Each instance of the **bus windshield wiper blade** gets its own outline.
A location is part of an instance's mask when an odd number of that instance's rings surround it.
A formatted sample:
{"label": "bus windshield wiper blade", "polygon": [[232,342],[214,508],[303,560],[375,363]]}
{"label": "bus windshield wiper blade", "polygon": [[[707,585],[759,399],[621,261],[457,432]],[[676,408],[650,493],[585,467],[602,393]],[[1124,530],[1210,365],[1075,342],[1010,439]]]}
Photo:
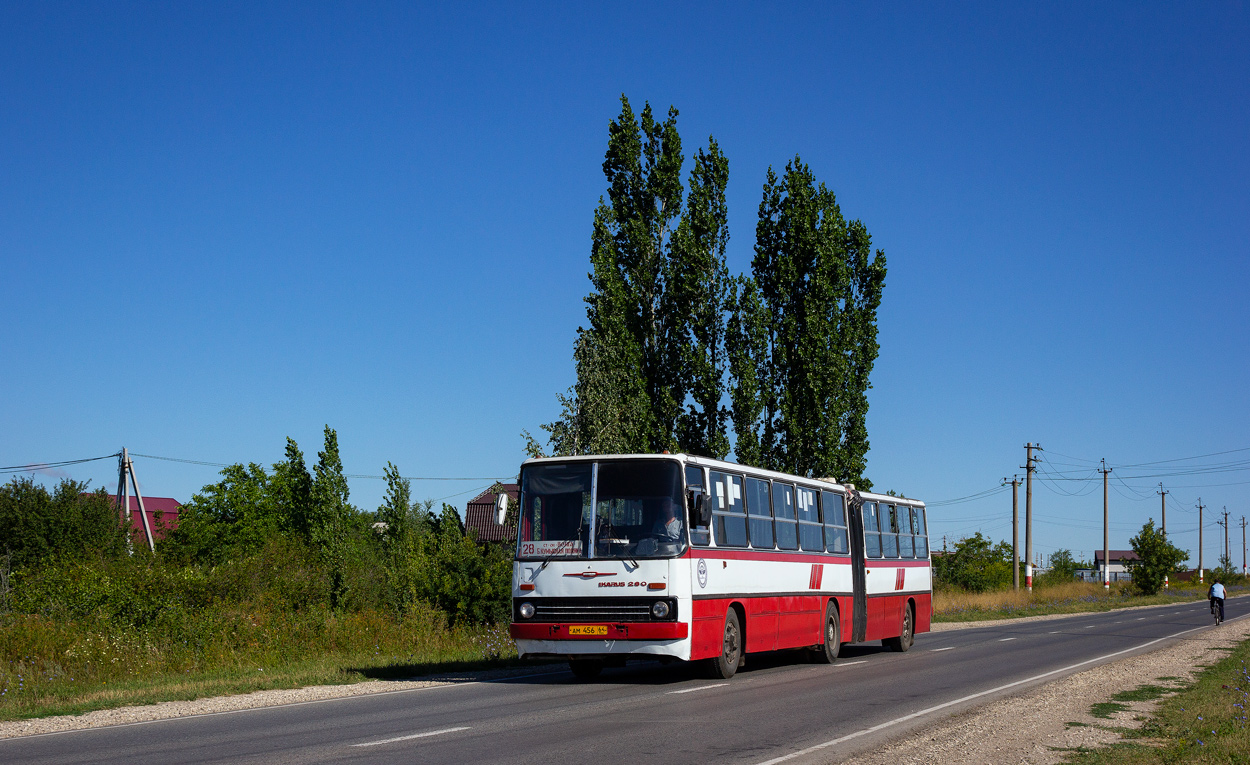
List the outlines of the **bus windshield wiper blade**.
{"label": "bus windshield wiper blade", "polygon": [[574,540],[562,540],[553,552],[546,556],[542,562],[539,570],[545,569],[549,562],[551,562],[556,556],[561,554],[565,550],[567,545]]}

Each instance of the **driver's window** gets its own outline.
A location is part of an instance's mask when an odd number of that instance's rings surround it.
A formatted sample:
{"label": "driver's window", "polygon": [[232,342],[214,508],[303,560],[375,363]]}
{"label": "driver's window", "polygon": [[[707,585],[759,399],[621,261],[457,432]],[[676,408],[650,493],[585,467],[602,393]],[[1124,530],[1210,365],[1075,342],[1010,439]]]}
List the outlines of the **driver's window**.
{"label": "driver's window", "polygon": [[[695,545],[706,546],[710,544],[711,533],[708,526],[700,526],[693,507],[688,507],[688,513],[691,543]],[[705,494],[704,501],[710,504],[711,500],[704,489],[705,485],[703,469],[699,467],[688,465],[685,469],[686,490],[693,488],[700,489]]]}

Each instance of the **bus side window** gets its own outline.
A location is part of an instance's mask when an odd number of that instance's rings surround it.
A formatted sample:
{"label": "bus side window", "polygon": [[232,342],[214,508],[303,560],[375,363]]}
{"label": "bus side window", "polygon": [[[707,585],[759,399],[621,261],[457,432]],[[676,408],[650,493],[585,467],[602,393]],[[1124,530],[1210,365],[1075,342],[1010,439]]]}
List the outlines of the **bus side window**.
{"label": "bus side window", "polygon": [[898,506],[898,512],[899,538],[898,536],[900,557],[905,558],[914,558],[914,540],[912,528],[912,509],[905,506]]}
{"label": "bus side window", "polygon": [[[697,518],[690,516],[690,531],[691,543],[695,545],[706,546],[710,544],[710,529],[706,526],[696,526]],[[686,488],[703,488],[705,484],[702,468],[688,464],[685,469]],[[705,496],[704,501],[710,503],[715,501],[713,497],[709,496],[704,492]]]}
{"label": "bus side window", "polygon": [[915,554],[917,558],[927,558],[929,554],[929,550],[926,530],[925,525],[925,508],[913,508],[912,511],[914,521],[913,526],[915,533]]}
{"label": "bus side window", "polygon": [[792,486],[774,481],[772,495],[772,505],[776,531],[777,545],[779,549],[793,550],[798,548],[798,543],[795,519],[794,491]]}
{"label": "bus side window", "polygon": [[879,532],[878,515],[878,505],[874,502],[864,502],[863,507],[863,524],[864,522],[866,556],[872,558],[880,558],[882,555],[881,536]]}
{"label": "bus side window", "polygon": [[774,549],[774,536],[773,521],[770,506],[770,489],[768,480],[748,478],[746,483],[747,493],[747,509],[749,516],[751,546],[760,549]]}
{"label": "bus side window", "polygon": [[843,495],[823,490],[821,499],[823,514],[826,551],[831,553],[844,554],[849,553],[848,535]]}
{"label": "bus side window", "polygon": [[896,511],[896,505],[880,506],[881,539],[882,538],[883,557],[894,558],[898,557],[898,545]]}
{"label": "bus side window", "polygon": [[799,526],[799,547],[805,551],[824,552],[824,544],[817,501],[817,494],[814,490],[802,487],[796,487],[796,503]]}
{"label": "bus side window", "polygon": [[712,485],[713,519],[713,531],[716,545],[730,547],[747,547],[747,527],[742,492],[742,477],[713,471],[709,475]]}

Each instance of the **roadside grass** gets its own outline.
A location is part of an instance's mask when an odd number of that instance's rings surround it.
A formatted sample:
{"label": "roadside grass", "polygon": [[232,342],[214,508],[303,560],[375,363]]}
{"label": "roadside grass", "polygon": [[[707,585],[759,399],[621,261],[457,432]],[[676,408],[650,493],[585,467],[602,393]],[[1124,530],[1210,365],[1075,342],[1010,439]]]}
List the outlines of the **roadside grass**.
{"label": "roadside grass", "polygon": [[[1250,705],[1250,641],[1244,641],[1230,655],[1204,670],[1193,683],[1174,687],[1147,685],[1115,695],[1113,701],[1092,705],[1091,712],[1097,717],[1108,717],[1111,712],[1129,709],[1124,702],[1163,698],[1157,709],[1139,729],[1115,729],[1125,736],[1123,740],[1105,748],[1093,749],[1083,747],[1066,752],[1066,762],[1076,765],[1172,765],[1176,763],[1250,763],[1250,732],[1247,728],[1247,709]],[[1162,677],[1158,680],[1177,680]]]}
{"label": "roadside grass", "polygon": [[231,609],[198,614],[193,623],[172,630],[155,625],[147,629],[119,628],[104,621],[51,619],[33,615],[13,615],[0,619],[0,720],[11,720],[263,690],[397,678],[503,667],[519,662],[505,624],[494,627],[449,627],[441,613],[430,609],[402,617],[370,611],[335,615],[317,611],[298,613],[252,609]]}
{"label": "roadside grass", "polygon": [[[960,622],[1023,617],[1040,615],[1107,611],[1126,607],[1206,600],[1206,589],[1198,586],[1175,587],[1153,596],[1138,596],[1129,583],[1117,583],[1106,591],[1099,583],[1070,582],[1049,586],[1036,586],[1031,593],[1024,589],[975,593],[960,590],[938,589],[933,594],[933,622]],[[1231,592],[1246,588],[1230,588]]]}

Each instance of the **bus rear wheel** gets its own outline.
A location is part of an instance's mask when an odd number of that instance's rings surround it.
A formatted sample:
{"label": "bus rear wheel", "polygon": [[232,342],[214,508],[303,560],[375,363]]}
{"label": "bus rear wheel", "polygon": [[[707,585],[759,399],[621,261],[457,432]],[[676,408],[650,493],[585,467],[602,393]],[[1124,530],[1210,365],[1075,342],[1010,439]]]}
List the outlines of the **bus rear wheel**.
{"label": "bus rear wheel", "polygon": [[726,617],[723,633],[722,650],[720,655],[706,660],[707,674],[714,679],[729,679],[735,674],[742,659],[743,642],[740,622],[736,611],[730,607]]}
{"label": "bus rear wheel", "polygon": [[837,609],[832,601],[827,605],[824,626],[824,641],[823,646],[818,646],[812,649],[812,658],[818,663],[833,664],[838,657],[840,650],[840,623]]}
{"label": "bus rear wheel", "polygon": [[882,642],[892,650],[898,652],[906,652],[911,646],[914,641],[914,611],[912,605],[908,604],[905,609],[901,632],[902,633],[899,637],[886,639]]}
{"label": "bus rear wheel", "polygon": [[604,661],[596,659],[570,659],[569,664],[570,670],[577,679],[582,680],[589,680],[598,676],[604,667]]}

